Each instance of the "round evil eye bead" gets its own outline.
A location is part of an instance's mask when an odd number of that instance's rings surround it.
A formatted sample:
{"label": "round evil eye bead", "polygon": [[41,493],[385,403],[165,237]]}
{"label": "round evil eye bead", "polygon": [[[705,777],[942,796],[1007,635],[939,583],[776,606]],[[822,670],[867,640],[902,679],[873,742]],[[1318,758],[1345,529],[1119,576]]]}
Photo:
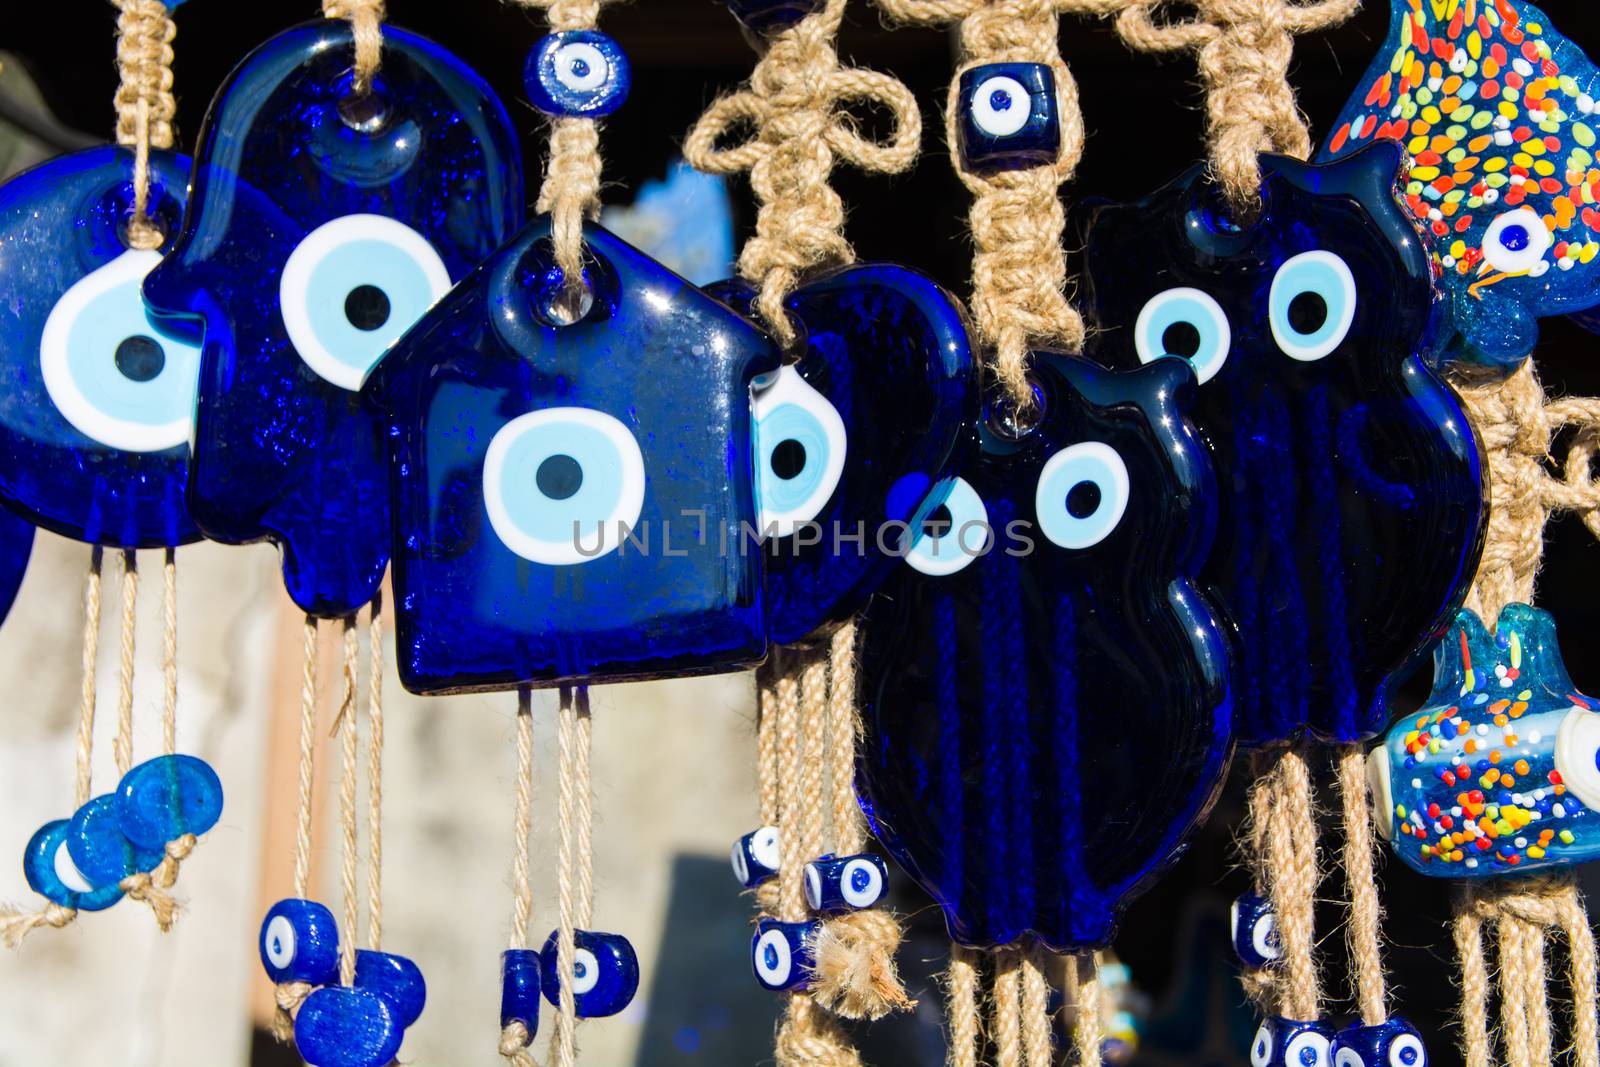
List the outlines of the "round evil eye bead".
{"label": "round evil eye bead", "polygon": [[1406,1020],[1395,1017],[1373,1026],[1354,1023],[1342,1029],[1331,1044],[1332,1067],[1427,1067],[1428,1057],[1420,1033]]}
{"label": "round evil eye bead", "polygon": [[825,856],[807,864],[804,871],[804,884],[808,904],[813,911],[831,912],[866,909],[875,906],[886,893],[888,882],[888,870],[883,860],[871,853],[843,857]]}
{"label": "round evil eye bead", "polygon": [[[637,956],[630,942],[622,935],[576,930],[574,938],[575,947],[573,988],[577,1015],[583,1018],[595,1018],[615,1015],[628,1006],[637,992],[639,977]],[[560,1004],[559,933],[552,932],[541,951],[541,985],[544,996],[553,1006]]]}
{"label": "round evil eye bead", "polygon": [[183,836],[204,834],[217,823],[223,808],[222,786],[214,770],[203,760],[187,755],[164,755],[145,762],[129,770],[115,790],[120,828],[125,836],[136,845],[148,849],[159,849]]}
{"label": "round evil eye bead", "polygon": [[1279,957],[1281,950],[1274,910],[1266,899],[1253,893],[1247,893],[1234,900],[1231,910],[1231,923],[1232,939],[1236,953],[1245,967],[1252,969],[1261,968]]}
{"label": "round evil eye bead", "polygon": [[626,54],[614,39],[598,31],[576,30],[551,34],[538,42],[528,57],[524,77],[530,101],[537,110],[552,117],[600,117],[616,111],[626,99],[631,83],[631,74]]}
{"label": "round evil eye bead", "polygon": [[744,26],[757,33],[773,33],[794,25],[804,18],[822,9],[824,0],[725,0],[727,7]]}
{"label": "round evil eye bead", "polygon": [[303,1003],[295,1019],[295,1043],[300,1056],[312,1067],[388,1067],[400,1050],[405,1031],[387,998],[366,990],[330,986],[315,990]]}
{"label": "round evil eye bead", "polygon": [[310,900],[291,898],[277,902],[269,911],[262,923],[259,948],[263,966],[269,979],[275,983],[303,982],[315,987],[337,982],[339,966],[339,935],[336,919],[325,906]]}
{"label": "round evil eye bead", "polygon": [[501,1025],[502,1029],[514,1022],[521,1022],[531,1041],[538,1029],[542,980],[540,953],[531,949],[511,949],[502,954],[502,984]]}
{"label": "round evil eye bead", "polygon": [[379,995],[388,1001],[401,1028],[408,1028],[420,1017],[426,1002],[426,984],[420,968],[409,958],[395,954],[372,950],[360,949],[356,954],[353,987]]}
{"label": "round evil eye bead", "polygon": [[779,832],[778,827],[764,826],[742,836],[731,848],[731,861],[735,878],[746,888],[753,888],[775,876],[779,871],[781,862]]}
{"label": "round evil eye bead", "polygon": [[62,819],[47,823],[34,834],[26,847],[23,864],[25,877],[30,887],[47,900],[61,907],[87,911],[105,910],[122,898],[124,891],[115,883],[98,888],[92,886],[74,862],[66,845],[69,821]]}
{"label": "round evil eye bead", "polygon": [[759,920],[752,942],[752,965],[757,982],[767,990],[780,991],[802,989],[808,984],[814,965],[812,946],[819,924],[813,921],[791,923],[764,917]]}
{"label": "round evil eye bead", "polygon": [[1544,256],[1555,241],[1540,215],[1528,207],[1521,207],[1495,216],[1486,230],[1481,245],[1484,261],[1491,270],[1508,275],[1541,275],[1549,268]]}
{"label": "round evil eye bead", "polygon": [[1322,1021],[1301,1022],[1280,1017],[1271,1017],[1262,1022],[1253,1039],[1249,1053],[1251,1067],[1331,1067],[1332,1030]]}
{"label": "round evil eye bead", "polygon": [[153,870],[164,858],[162,847],[142,848],[123,834],[118,801],[113,793],[90,799],[69,820],[67,847],[74,863],[89,884],[97,888],[115,884],[132,875]]}
{"label": "round evil eye bead", "polygon": [[972,67],[961,74],[959,87],[958,148],[962,168],[970,173],[981,174],[1053,164],[1059,152],[1060,136],[1054,75],[1048,66],[1035,63],[995,63]]}
{"label": "round evil eye bead", "polygon": [[1269,293],[1269,321],[1275,342],[1284,354],[1295,360],[1314,361],[1329,355],[1343,342],[1353,323],[1358,301],[1354,277],[1349,267],[1340,256],[1324,249],[1299,254],[1286,261],[1276,272]]}

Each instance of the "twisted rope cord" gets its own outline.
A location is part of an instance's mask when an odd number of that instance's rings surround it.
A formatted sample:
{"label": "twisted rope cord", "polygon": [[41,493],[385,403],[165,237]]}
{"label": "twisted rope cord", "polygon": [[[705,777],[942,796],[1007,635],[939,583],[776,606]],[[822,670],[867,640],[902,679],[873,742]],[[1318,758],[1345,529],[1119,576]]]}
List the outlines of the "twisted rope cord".
{"label": "twisted rope cord", "polygon": [[1099,1067],[1102,1061],[1102,1046],[1108,1010],[1112,1007],[1107,1002],[1100,977],[1101,959],[1099,952],[1090,952],[1068,957],[1066,971],[1068,1001],[1073,1009],[1073,1036],[1078,1058],[1079,1067]]}
{"label": "twisted rope cord", "polygon": [[341,619],[343,661],[341,698],[331,731],[341,742],[341,771],[339,805],[341,841],[341,880],[344,933],[340,942],[340,963],[341,983],[347,987],[353,985],[358,922],[357,871],[358,849],[357,784],[356,780],[359,743],[356,703],[359,662],[359,647],[356,615],[350,613]]}
{"label": "twisted rope cord", "polygon": [[[312,835],[317,707],[318,625],[316,618],[308,614],[305,618],[302,631],[302,678],[299,738],[297,815],[294,862],[294,896],[301,899],[309,899]],[[274,989],[276,1009],[270,1028],[274,1037],[283,1044],[292,1041],[294,1034],[294,1015],[315,987],[303,982],[278,983]]]}
{"label": "twisted rope cord", "polygon": [[[176,723],[178,680],[177,647],[177,575],[175,547],[167,546],[164,551],[163,576],[163,633],[162,650],[164,697],[163,710],[163,753],[170,756],[176,752]],[[186,834],[165,844],[163,859],[149,877],[157,889],[171,889],[176,883],[182,861],[191,854],[197,843],[196,835]],[[136,881],[135,885],[143,891],[143,886]]]}
{"label": "twisted rope cord", "polygon": [[593,907],[592,790],[590,774],[591,718],[587,686],[562,687],[558,734],[559,756],[559,794],[558,899],[559,903],[558,956],[559,1006],[551,1047],[551,1059],[560,1067],[574,1067],[576,1060],[576,1004],[573,989],[575,970],[575,930],[590,927]]}
{"label": "twisted rope cord", "polygon": [[1049,984],[1044,970],[1046,954],[1038,945],[1028,946],[1021,956],[1021,1000],[1023,1027],[1022,1038],[1026,1067],[1052,1067],[1052,1029],[1049,1010]]}
{"label": "twisted rope cord", "polygon": [[1372,839],[1365,752],[1360,744],[1352,744],[1342,748],[1339,754],[1339,779],[1344,840],[1343,856],[1350,897],[1349,906],[1350,914],[1346,930],[1350,957],[1356,967],[1355,986],[1357,1008],[1365,1025],[1376,1026],[1387,1020],[1381,934],[1382,911],[1374,873],[1374,844]]}
{"label": "twisted rope cord", "polygon": [[[779,797],[779,781],[777,745],[778,710],[775,677],[782,654],[781,649],[757,671],[757,777],[761,826],[781,827],[782,818]],[[779,906],[780,879],[771,878],[756,886],[753,892],[759,912],[776,917]]]}
{"label": "twisted rope cord", "polygon": [[1309,774],[1304,752],[1295,746],[1269,754],[1265,759],[1267,768],[1250,788],[1265,791],[1265,799],[1251,804],[1264,804],[1270,812],[1267,825],[1266,878],[1269,899],[1276,915],[1282,953],[1275,966],[1280,972],[1273,985],[1282,1014],[1298,1021],[1313,1021],[1321,1018],[1321,991],[1315,959],[1314,907],[1320,872],[1317,850],[1316,825]]}
{"label": "twisted rope cord", "polygon": [[948,968],[945,981],[950,1034],[948,1051],[950,1067],[978,1067],[981,1035],[981,1019],[978,1001],[978,955],[976,951],[956,943],[951,943]]}
{"label": "twisted rope cord", "polygon": [[[1244,830],[1245,846],[1242,851],[1252,882],[1252,891],[1261,899],[1270,899],[1266,862],[1274,797],[1271,790],[1264,788],[1264,776],[1268,765],[1265,754],[1256,753],[1251,755],[1250,766],[1254,781],[1247,793],[1247,812]],[[1278,1015],[1276,986],[1280,968],[1266,966],[1241,970],[1241,985],[1246,996],[1261,1015]]]}
{"label": "twisted rope cord", "polygon": [[382,894],[382,768],[384,744],[383,684],[383,612],[381,590],[374,596],[369,609],[369,684],[368,693],[369,759],[368,772],[369,804],[368,913],[368,946],[375,950],[381,949],[383,929]]}
{"label": "twisted rope cord", "polygon": [[[747,171],[759,205],[755,235],[743,246],[738,265],[741,275],[759,287],[756,308],[785,349],[797,341],[783,301],[809,271],[854,261],[854,252],[843,235],[844,205],[828,181],[838,158],[874,174],[906,171],[916,156],[921,134],[920,112],[910,91],[897,79],[872,71],[840,67],[836,41],[847,0],[827,0],[818,10],[766,39],[747,88],[717,98],[691,129],[684,144],[684,156],[695,168],[720,175]],[[852,104],[870,104],[887,111],[894,127],[882,143],[863,138],[845,108]],[[750,128],[752,135],[726,147],[720,147],[736,128]]]}
{"label": "twisted rope cord", "polygon": [[149,149],[170,149],[174,142],[173,47],[177,27],[164,0],[114,0],[119,10],[117,50],[119,85],[114,98],[117,144],[135,149],[134,174],[134,204],[126,240],[131,247],[143,250],[159,248],[165,237],[149,216]]}
{"label": "twisted rope cord", "polygon": [[134,691],[136,616],[139,577],[135,551],[127,548],[121,553],[122,574],[118,710],[117,729],[113,741],[113,752],[116,771],[119,779],[131,768]]}
{"label": "twisted rope cord", "polygon": [[[530,840],[532,827],[534,760],[533,743],[532,694],[528,686],[518,688],[518,703],[516,721],[517,770],[514,812],[513,886],[514,890],[512,924],[509,949],[529,948],[529,932],[534,902],[531,874]],[[515,1067],[537,1067],[529,1047],[532,1036],[521,1021],[513,1021],[501,1030],[499,1053]]]}
{"label": "twisted rope cord", "polygon": [[1022,1067],[1021,970],[1020,951],[1014,947],[1003,947],[995,953],[995,971],[992,984],[992,1017],[991,1030],[997,1067]]}
{"label": "twisted rope cord", "polygon": [[355,53],[352,75],[352,92],[358,96],[364,95],[372,89],[382,56],[382,23],[386,14],[384,0],[323,0],[322,8],[324,16],[331,19],[347,19],[351,24]]}

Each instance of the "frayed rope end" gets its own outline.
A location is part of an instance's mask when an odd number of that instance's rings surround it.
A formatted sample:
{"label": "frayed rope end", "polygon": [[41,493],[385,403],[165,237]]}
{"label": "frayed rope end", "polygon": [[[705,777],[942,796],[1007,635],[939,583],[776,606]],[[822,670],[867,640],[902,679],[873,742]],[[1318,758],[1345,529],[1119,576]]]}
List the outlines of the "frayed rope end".
{"label": "frayed rope end", "polygon": [[0,937],[9,949],[18,948],[32,930],[45,926],[61,929],[73,922],[78,914],[76,910],[49,903],[42,910],[30,912],[10,908],[0,912]]}
{"label": "frayed rope end", "polygon": [[817,1002],[842,1018],[876,1020],[891,1012],[915,1007],[900,981],[894,958],[903,937],[899,922],[885,911],[865,910],[830,918],[823,923],[813,946],[815,965],[811,991]]}

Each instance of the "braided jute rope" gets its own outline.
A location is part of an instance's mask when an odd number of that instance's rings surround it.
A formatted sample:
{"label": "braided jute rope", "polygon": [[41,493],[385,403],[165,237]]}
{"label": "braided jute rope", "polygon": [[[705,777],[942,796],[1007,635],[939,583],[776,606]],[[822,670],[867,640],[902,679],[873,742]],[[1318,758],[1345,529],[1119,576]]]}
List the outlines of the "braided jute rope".
{"label": "braided jute rope", "polygon": [[358,857],[357,772],[359,749],[359,728],[357,710],[359,655],[357,616],[352,613],[341,618],[342,655],[342,681],[341,698],[330,733],[340,741],[341,761],[339,816],[341,848],[341,887],[343,935],[340,940],[340,967],[341,985],[352,986],[354,981],[359,911],[357,891]]}
{"label": "braided jute rope", "polygon": [[1262,152],[1281,152],[1304,160],[1311,152],[1310,136],[1287,76],[1295,36],[1326,29],[1346,21],[1360,8],[1360,0],[1183,0],[1197,15],[1190,21],[1159,22],[1151,17],[1156,9],[1171,5],[1173,0],[1136,0],[1117,17],[1117,32],[1130,47],[1147,52],[1194,51],[1205,88],[1211,167],[1232,210],[1242,219],[1253,218],[1259,208],[1260,176],[1258,158]]}
{"label": "braided jute rope", "polygon": [[[301,899],[308,898],[310,890],[310,870],[312,842],[317,709],[318,625],[316,617],[307,614],[302,627],[302,679],[299,733],[297,814],[294,859],[294,896]],[[315,987],[303,982],[278,983],[274,989],[276,1010],[269,1029],[279,1042],[288,1043],[294,1040],[294,1015]]]}
{"label": "braided jute rope", "polygon": [[165,237],[149,218],[149,150],[170,148],[174,145],[173,45],[177,26],[164,0],[114,0],[119,10],[117,50],[119,85],[114,98],[117,144],[135,149],[133,212],[126,239],[132,248],[149,250],[160,247]]}
{"label": "braided jute rope", "polygon": [[1100,978],[1101,954],[1097,952],[1065,957],[1064,992],[1071,1015],[1072,1030],[1079,1067],[1099,1067],[1102,1061],[1102,1045],[1108,1018],[1115,1011],[1114,1006],[1105,995]]}
{"label": "braided jute rope", "polygon": [[1258,754],[1256,761],[1257,774],[1250,790],[1262,792],[1263,798],[1252,798],[1251,807],[1264,806],[1267,811],[1264,884],[1276,918],[1282,954],[1274,964],[1273,991],[1278,1011],[1287,1018],[1309,1022],[1321,1018],[1322,994],[1315,957],[1314,907],[1320,876],[1315,816],[1309,770],[1303,748],[1286,747]]}
{"label": "braided jute rope", "polygon": [[382,51],[382,23],[386,14],[384,0],[323,0],[322,8],[324,16],[331,19],[347,19],[351,24],[355,54],[352,72],[352,92],[359,96],[370,91],[381,63]]}
{"label": "braided jute rope", "polygon": [[[722,175],[747,171],[759,205],[755,235],[744,245],[739,260],[739,273],[760,288],[755,307],[786,349],[797,337],[783,305],[786,297],[810,270],[852,262],[855,254],[843,235],[844,205],[828,181],[837,158],[876,174],[907,170],[917,154],[921,132],[920,112],[910,91],[899,80],[873,71],[841,67],[835,43],[847,0],[827,0],[817,11],[762,40],[762,51],[747,88],[718,98],[690,130],[683,147],[686,160],[697,169]],[[877,144],[861,136],[845,105],[865,103],[882,108],[894,122],[886,141]],[[748,128],[753,134],[738,144],[723,145],[735,128]]]}
{"label": "braided jute rope", "polygon": [[559,985],[558,1008],[549,1057],[556,1067],[575,1067],[577,1054],[576,1029],[578,1021],[574,989],[576,956],[575,931],[590,928],[593,907],[592,792],[590,761],[592,742],[592,719],[587,686],[561,687],[558,724],[558,892],[557,973]]}
{"label": "braided jute rope", "polygon": [[[519,688],[516,721],[517,771],[514,807],[513,892],[512,928],[508,948],[513,949],[529,949],[529,931],[534,902],[531,875],[530,839],[532,827],[533,787],[534,766],[532,704],[531,690],[525,686]],[[513,1021],[501,1030],[499,1053],[515,1067],[535,1067],[536,1062],[529,1048],[533,1036],[521,1021]]]}
{"label": "braided jute rope", "polygon": [[1349,894],[1349,918],[1346,928],[1349,955],[1354,969],[1355,1001],[1363,1023],[1371,1027],[1387,1020],[1386,996],[1381,939],[1382,910],[1374,873],[1374,848],[1368,787],[1366,752],[1361,744],[1351,744],[1340,749],[1338,770],[1344,840],[1343,857]]}

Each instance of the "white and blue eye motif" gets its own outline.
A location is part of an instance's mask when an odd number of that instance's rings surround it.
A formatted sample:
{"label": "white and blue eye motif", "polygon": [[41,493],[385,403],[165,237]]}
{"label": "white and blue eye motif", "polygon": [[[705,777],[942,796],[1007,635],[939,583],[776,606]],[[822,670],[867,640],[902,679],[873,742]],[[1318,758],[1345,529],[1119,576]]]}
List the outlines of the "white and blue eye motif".
{"label": "white and blue eye motif", "polygon": [[764,536],[786,537],[820,513],[836,489],[843,472],[848,441],[844,422],[835,407],[790,365],[758,377],[752,384],[752,414],[757,466],[759,524]]}
{"label": "white and blue eye motif", "polygon": [[1282,1067],[1330,1067],[1330,1053],[1331,1041],[1326,1034],[1314,1029],[1306,1029],[1292,1037],[1284,1050]]}
{"label": "white and blue eye motif", "polygon": [[1591,810],[1600,811],[1600,714],[1575,706],[1563,719],[1558,728],[1554,753],[1555,767],[1568,791]]}
{"label": "white and blue eye motif", "polygon": [[906,562],[919,572],[934,577],[951,575],[964,569],[976,558],[987,553],[993,548],[994,532],[989,524],[987,510],[980,496],[965,479],[956,477],[943,504],[929,514],[906,556]]}
{"label": "white and blue eye motif", "polygon": [[1269,292],[1269,321],[1274,340],[1284,354],[1299,361],[1315,361],[1327,356],[1343,342],[1354,320],[1357,304],[1355,281],[1349,267],[1341,257],[1328,251],[1317,250],[1299,254],[1286,261],[1276,273]]}
{"label": "white and blue eye motif", "polygon": [[279,291],[280,308],[287,335],[300,357],[318,376],[340,388],[356,392],[382,355],[451,287],[449,273],[438,253],[421,234],[394,219],[374,214],[353,214],[329,221],[309,233],[291,253],[282,272]]}
{"label": "white and blue eye motif", "polygon": [[958,89],[960,104],[957,118],[958,154],[963,170],[980,174],[1052,164],[1058,155],[1060,140],[1054,73],[1047,65],[1035,63],[994,63],[972,67],[962,73]]}
{"label": "white and blue eye motif", "polygon": [[41,374],[47,391],[57,410],[74,428],[98,444],[128,452],[158,452],[185,443],[191,437],[200,361],[200,347],[161,331],[149,317],[141,295],[142,280],[163,258],[154,250],[130,250],[79,280],[62,295],[47,317],[40,343]]}
{"label": "white and blue eye motif", "polygon": [[631,72],[626,54],[614,39],[598,31],[577,30],[554,33],[541,39],[530,53],[525,67],[524,78],[530,101],[537,110],[552,117],[601,117],[616,111],[626,99],[631,83]]}
{"label": "white and blue eye motif", "polygon": [[589,562],[616,549],[628,531],[637,524],[643,505],[646,479],[641,446],[623,423],[609,414],[583,407],[555,407],[528,413],[510,421],[495,434],[486,452],[483,473],[483,494],[486,511],[496,535],[513,553],[538,564],[567,565]]}
{"label": "white and blue eye motif", "polygon": [[1165,356],[1177,356],[1190,362],[1199,383],[1204,384],[1216,375],[1226,363],[1231,347],[1231,330],[1228,318],[1217,301],[1204,291],[1189,286],[1164,290],[1145,303],[1137,318],[1135,328],[1135,347],[1141,362],[1148,363]]}
{"label": "white and blue eye motif", "polygon": [[1506,275],[1541,275],[1549,268],[1544,256],[1553,244],[1552,235],[1539,214],[1526,206],[1500,214],[1494,218],[1486,230],[1481,245],[1485,263],[1492,269]]}
{"label": "white and blue eye motif", "polygon": [[1041,471],[1036,487],[1035,508],[1041,532],[1051,541],[1062,548],[1075,550],[1088,548],[1101,542],[1116,528],[1126,510],[1130,493],[1130,481],[1125,463],[1116,451],[1102,442],[1081,442],[1062,449],[1048,460]]}

